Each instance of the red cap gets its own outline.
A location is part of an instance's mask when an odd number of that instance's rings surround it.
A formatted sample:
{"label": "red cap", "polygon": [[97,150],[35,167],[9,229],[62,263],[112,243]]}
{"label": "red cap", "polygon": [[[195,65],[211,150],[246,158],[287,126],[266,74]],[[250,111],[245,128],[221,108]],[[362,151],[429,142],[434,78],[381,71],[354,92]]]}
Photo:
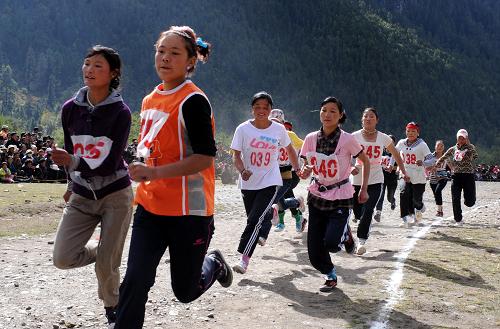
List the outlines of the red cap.
{"label": "red cap", "polygon": [[406,125],[406,129],[414,129],[418,131],[419,133],[420,129],[420,126],[416,123],[412,121],[413,122],[411,122]]}

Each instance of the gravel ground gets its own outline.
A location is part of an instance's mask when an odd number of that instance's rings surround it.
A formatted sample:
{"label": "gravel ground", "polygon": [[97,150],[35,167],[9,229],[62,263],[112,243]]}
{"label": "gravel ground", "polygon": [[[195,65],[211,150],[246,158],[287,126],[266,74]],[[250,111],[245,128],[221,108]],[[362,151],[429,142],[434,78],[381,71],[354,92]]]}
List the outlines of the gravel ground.
{"label": "gravel ground", "polygon": [[[432,194],[428,187],[424,199],[428,209],[424,216],[424,226],[408,229],[399,227],[399,210],[391,211],[386,202],[381,222],[373,224],[367,252],[364,256],[354,256],[341,252],[332,256],[339,276],[339,286],[331,293],[320,293],[318,289],[324,279],[308,262],[305,234],[296,233],[289,212],[286,218],[287,228],[281,233],[272,232],[265,247],[257,248],[246,275],[235,274],[233,285],[226,290],[216,283],[204,296],[189,304],[182,304],[175,299],[170,286],[170,277],[167,252],[158,269],[156,283],[149,295],[147,306],[145,328],[187,328],[191,327],[216,328],[376,328],[375,320],[387,320],[387,328],[500,328],[499,291],[500,184],[477,182],[478,201],[473,211],[466,213],[464,226],[456,227],[447,219],[437,222]],[[70,270],[58,270],[52,264],[51,258],[53,234],[0,238],[0,328],[106,328],[102,304],[97,298],[96,281],[92,266]],[[236,263],[238,256],[236,249],[245,221],[243,205],[239,191],[234,185],[217,185],[216,200],[216,230],[210,247],[221,249],[230,263]],[[401,284],[391,288],[391,276],[403,264]],[[405,260],[396,257],[413,238],[416,242]],[[445,217],[451,215],[449,183],[444,192],[445,206]],[[124,274],[128,247],[128,238],[121,270]],[[53,206],[51,215],[55,221],[60,215]],[[298,193],[305,195],[305,184],[298,186]],[[417,238],[419,230],[426,230]]]}

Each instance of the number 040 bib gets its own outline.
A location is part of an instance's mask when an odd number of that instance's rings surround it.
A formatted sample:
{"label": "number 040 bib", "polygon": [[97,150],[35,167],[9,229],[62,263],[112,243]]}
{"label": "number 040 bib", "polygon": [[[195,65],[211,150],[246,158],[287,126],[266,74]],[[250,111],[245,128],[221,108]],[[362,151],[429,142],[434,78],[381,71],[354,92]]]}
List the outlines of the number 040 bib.
{"label": "number 040 bib", "polygon": [[325,185],[332,184],[339,180],[339,164],[337,156],[334,153],[328,156],[324,154],[315,152],[308,152],[306,155],[308,162],[313,168],[313,174],[320,182]]}

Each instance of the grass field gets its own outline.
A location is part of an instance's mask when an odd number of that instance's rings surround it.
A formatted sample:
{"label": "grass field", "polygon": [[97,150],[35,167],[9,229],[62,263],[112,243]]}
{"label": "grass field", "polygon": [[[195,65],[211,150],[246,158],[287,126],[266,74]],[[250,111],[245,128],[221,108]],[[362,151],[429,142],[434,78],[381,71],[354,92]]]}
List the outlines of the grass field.
{"label": "grass field", "polygon": [[34,235],[45,234],[55,232],[64,204],[62,196],[66,188],[66,184],[48,183],[24,183],[20,184],[2,184],[0,187],[3,191],[0,194],[0,237],[8,237],[24,235]]}

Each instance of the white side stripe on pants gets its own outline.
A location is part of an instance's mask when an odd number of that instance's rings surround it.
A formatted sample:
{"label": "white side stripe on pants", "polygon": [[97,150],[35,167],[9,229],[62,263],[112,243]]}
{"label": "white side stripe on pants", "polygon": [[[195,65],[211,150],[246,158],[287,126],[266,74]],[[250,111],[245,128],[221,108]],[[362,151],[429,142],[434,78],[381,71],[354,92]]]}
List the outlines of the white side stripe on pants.
{"label": "white side stripe on pants", "polygon": [[262,221],[263,221],[266,214],[269,210],[274,202],[274,200],[280,187],[281,186],[276,186],[276,189],[274,194],[272,198],[267,206],[264,211],[259,218],[257,223],[247,244],[244,250],[243,254],[249,256],[250,252],[252,246],[255,242],[258,237],[258,234],[262,225]]}

